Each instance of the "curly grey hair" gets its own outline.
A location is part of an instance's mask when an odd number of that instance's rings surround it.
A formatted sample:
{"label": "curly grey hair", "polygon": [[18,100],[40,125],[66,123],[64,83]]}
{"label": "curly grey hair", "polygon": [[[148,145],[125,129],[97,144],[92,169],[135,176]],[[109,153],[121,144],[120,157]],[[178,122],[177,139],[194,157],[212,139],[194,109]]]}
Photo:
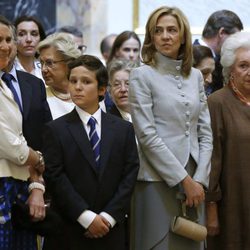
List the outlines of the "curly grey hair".
{"label": "curly grey hair", "polygon": [[114,74],[118,71],[119,71],[123,70],[128,72],[129,74],[133,67],[134,68],[139,66],[137,62],[135,62],[123,59],[113,59],[109,64],[107,68],[110,80],[113,79]]}
{"label": "curly grey hair", "polygon": [[235,63],[236,54],[236,51],[240,48],[245,48],[250,49],[250,33],[242,32],[238,32],[234,34],[229,36],[224,42],[221,49],[221,58],[220,62],[223,67],[223,74],[225,83],[229,83],[228,82],[230,78],[231,70],[232,65]]}

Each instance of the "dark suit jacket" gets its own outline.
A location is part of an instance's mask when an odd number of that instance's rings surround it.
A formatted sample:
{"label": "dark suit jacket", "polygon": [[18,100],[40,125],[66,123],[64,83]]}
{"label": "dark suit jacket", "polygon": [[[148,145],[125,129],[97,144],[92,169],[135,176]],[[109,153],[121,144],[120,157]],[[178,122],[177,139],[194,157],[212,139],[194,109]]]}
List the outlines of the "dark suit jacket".
{"label": "dark suit jacket", "polygon": [[[123,249],[124,237],[124,228],[122,224],[128,211],[131,195],[137,176],[139,165],[135,137],[132,124],[109,114],[102,112],[101,131],[101,144],[100,171],[96,171],[93,152],[87,134],[75,108],[72,112],[55,120],[47,125],[44,136],[44,154],[46,166],[46,170],[44,175],[46,183],[52,195],[52,205],[55,205],[62,217],[66,219],[67,228],[70,229],[67,233],[67,239],[72,248],[64,248],[67,249],[105,249],[112,250]],[[111,215],[117,222],[116,226],[110,231],[108,235],[98,240],[90,240],[84,237],[84,230],[76,220],[85,209],[91,210],[99,214],[103,211]],[[99,246],[97,242],[101,242]],[[75,243],[75,247],[71,246]]]}
{"label": "dark suit jacket", "polygon": [[36,150],[42,150],[42,135],[45,123],[46,123],[52,120],[51,114],[46,98],[46,93],[44,84],[42,80],[28,73],[16,70],[17,76],[20,88],[22,98],[23,108],[23,134],[27,141],[29,146]]}
{"label": "dark suit jacket", "polygon": [[123,119],[122,115],[121,114],[117,108],[115,104],[113,104],[108,112],[109,113],[118,117],[122,118]]}

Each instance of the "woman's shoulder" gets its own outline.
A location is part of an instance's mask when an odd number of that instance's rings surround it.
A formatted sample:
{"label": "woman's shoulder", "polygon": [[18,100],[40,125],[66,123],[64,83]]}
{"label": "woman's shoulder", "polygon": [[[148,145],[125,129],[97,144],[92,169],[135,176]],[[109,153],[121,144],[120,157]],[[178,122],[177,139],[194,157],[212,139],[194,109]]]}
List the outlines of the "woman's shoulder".
{"label": "woman's shoulder", "polygon": [[132,70],[130,74],[130,80],[137,79],[145,80],[147,79],[151,79],[153,74],[154,74],[154,70],[155,71],[153,67],[148,65],[145,65],[145,64],[133,69]]}
{"label": "woman's shoulder", "polygon": [[233,96],[232,92],[229,88],[228,86],[224,86],[223,88],[214,92],[210,95],[208,97],[208,102],[209,106],[225,106],[227,102],[229,104],[233,102],[234,101],[230,98]]}
{"label": "woman's shoulder", "polygon": [[153,70],[151,66],[144,64],[140,66],[132,69],[132,72],[137,73],[141,73],[144,72],[142,73]]}
{"label": "woman's shoulder", "polygon": [[210,95],[209,95],[208,99],[212,101],[221,101],[225,98],[227,98],[232,94],[228,86],[227,85],[225,86],[221,89],[218,90],[214,92]]}
{"label": "woman's shoulder", "polygon": [[191,66],[190,76],[196,77],[203,78],[202,75],[201,71],[199,69],[192,67]]}
{"label": "woman's shoulder", "polygon": [[193,67],[191,67],[191,72],[190,70],[191,74],[199,74],[202,72],[198,69]]}

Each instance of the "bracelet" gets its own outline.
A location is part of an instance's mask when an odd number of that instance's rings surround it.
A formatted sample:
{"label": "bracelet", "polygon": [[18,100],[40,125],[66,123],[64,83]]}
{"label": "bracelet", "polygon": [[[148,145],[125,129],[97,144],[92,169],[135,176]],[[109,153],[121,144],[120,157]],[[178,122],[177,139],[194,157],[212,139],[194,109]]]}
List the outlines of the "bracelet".
{"label": "bracelet", "polygon": [[28,191],[30,192],[34,189],[39,189],[43,191],[44,194],[45,192],[45,186],[42,184],[38,182],[33,182],[31,183],[30,183],[28,187]]}
{"label": "bracelet", "polygon": [[39,159],[37,163],[34,167],[36,170],[39,166],[44,165],[44,159],[42,153],[40,151],[36,151],[39,157]]}
{"label": "bracelet", "polygon": [[36,182],[40,183],[45,186],[45,183],[42,177],[37,178],[39,179],[35,178],[33,180],[30,176],[27,180],[29,183]]}

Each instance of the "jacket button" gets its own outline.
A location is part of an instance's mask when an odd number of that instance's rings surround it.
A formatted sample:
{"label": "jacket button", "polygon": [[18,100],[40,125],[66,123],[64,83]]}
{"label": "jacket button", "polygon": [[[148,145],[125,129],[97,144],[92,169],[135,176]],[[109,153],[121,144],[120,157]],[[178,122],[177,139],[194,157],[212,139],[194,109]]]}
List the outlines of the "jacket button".
{"label": "jacket button", "polygon": [[176,66],[176,70],[178,71],[182,68],[180,66]]}
{"label": "jacket button", "polygon": [[185,131],[185,135],[188,136],[189,136],[190,132],[189,134],[189,131]]}
{"label": "jacket button", "polygon": [[182,88],[182,84],[180,83],[177,85],[178,89],[181,89]]}

